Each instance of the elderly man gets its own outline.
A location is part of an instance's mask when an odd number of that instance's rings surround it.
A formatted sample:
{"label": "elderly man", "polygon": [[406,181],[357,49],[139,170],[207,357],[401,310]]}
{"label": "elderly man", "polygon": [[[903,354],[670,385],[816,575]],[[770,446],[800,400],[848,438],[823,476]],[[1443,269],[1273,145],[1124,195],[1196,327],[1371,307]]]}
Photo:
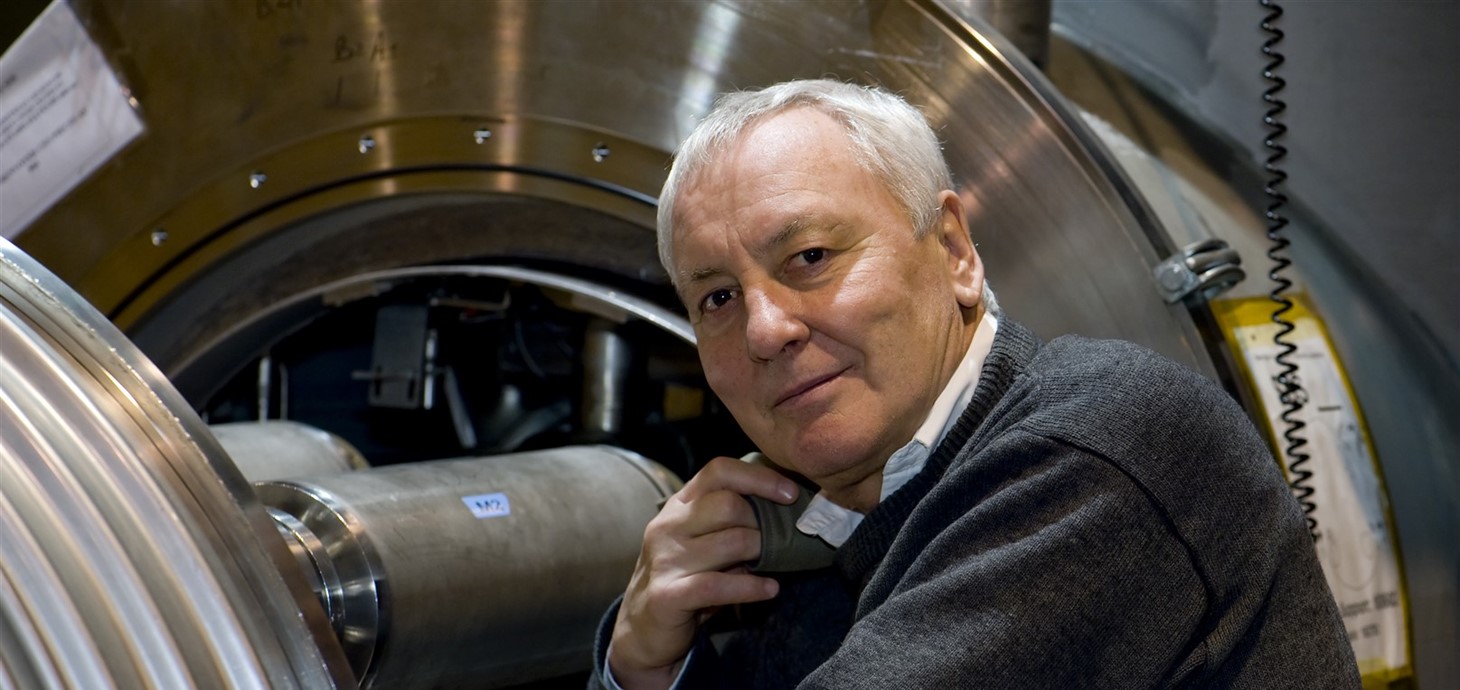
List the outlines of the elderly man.
{"label": "elderly man", "polygon": [[[994,306],[937,138],[917,110],[885,92],[828,81],[803,81],[726,96],[681,147],[660,201],[660,255],[694,324],[706,379],[775,467],[718,457],[691,479],[650,524],[629,588],[600,631],[594,682],[605,687],[930,688],[1359,687],[1355,662],[1300,514],[1262,440],[1227,394],[1200,376],[1135,345],[1068,337],[1044,344]],[[755,509],[742,495],[790,505],[804,489],[787,476],[803,478],[818,490],[795,525],[836,548],[831,566],[769,578],[746,569],[763,556]]]}

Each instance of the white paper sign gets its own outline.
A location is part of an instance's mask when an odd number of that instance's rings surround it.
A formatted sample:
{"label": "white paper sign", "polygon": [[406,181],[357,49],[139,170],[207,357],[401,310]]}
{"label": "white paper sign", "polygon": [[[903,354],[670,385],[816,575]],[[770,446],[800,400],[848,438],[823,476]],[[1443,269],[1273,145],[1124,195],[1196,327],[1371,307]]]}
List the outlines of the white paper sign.
{"label": "white paper sign", "polygon": [[0,58],[0,237],[13,238],[144,130],[131,100],[66,2],[55,0]]}
{"label": "white paper sign", "polygon": [[[1385,499],[1355,408],[1327,343],[1320,335],[1302,337],[1302,327],[1290,340],[1300,348],[1289,358],[1298,365],[1304,408],[1295,416],[1307,425],[1300,433],[1308,443],[1302,450],[1310,456],[1305,467],[1314,473],[1307,483],[1316,490],[1312,497],[1320,538],[1315,545],[1329,585],[1337,601],[1361,670],[1398,669],[1406,666],[1406,629],[1400,594],[1400,573],[1386,518]],[[1284,410],[1276,380],[1283,367],[1274,359],[1280,351],[1272,342],[1273,326],[1235,329],[1248,366],[1258,384],[1264,409],[1285,456],[1287,444],[1281,435],[1286,426],[1280,417]],[[1283,457],[1284,466],[1291,466],[1292,457]]]}

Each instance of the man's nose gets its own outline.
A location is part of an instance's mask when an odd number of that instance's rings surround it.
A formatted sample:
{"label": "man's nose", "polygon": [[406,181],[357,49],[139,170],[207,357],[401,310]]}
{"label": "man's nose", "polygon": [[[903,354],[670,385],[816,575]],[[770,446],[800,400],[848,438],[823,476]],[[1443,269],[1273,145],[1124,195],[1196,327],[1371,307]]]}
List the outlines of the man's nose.
{"label": "man's nose", "polygon": [[759,361],[771,361],[784,352],[809,338],[809,328],[800,316],[801,300],[790,291],[773,286],[747,290],[744,297],[747,311],[746,336],[748,352],[752,359]]}

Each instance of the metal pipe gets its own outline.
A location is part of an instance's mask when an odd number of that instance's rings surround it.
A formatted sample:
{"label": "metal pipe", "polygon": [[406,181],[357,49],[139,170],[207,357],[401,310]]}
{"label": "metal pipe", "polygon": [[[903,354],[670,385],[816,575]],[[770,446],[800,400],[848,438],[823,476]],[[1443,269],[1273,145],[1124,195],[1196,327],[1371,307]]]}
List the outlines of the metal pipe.
{"label": "metal pipe", "polygon": [[586,329],[583,356],[584,375],[582,413],[584,430],[608,436],[615,434],[621,429],[624,393],[632,360],[630,346],[609,321],[595,318],[589,321]]}
{"label": "metal pipe", "polygon": [[286,516],[279,529],[293,545],[298,563],[328,611],[363,688],[493,688],[586,669],[599,616],[626,585],[648,521],[680,483],[669,471],[635,454],[607,446],[578,446],[528,453],[404,465],[312,478],[264,482],[255,487],[262,501]]}
{"label": "metal pipe", "polygon": [[260,422],[268,420],[270,413],[270,402],[272,395],[272,382],[271,378],[272,362],[271,355],[267,353],[258,361],[257,372],[257,417]]}
{"label": "metal pipe", "polygon": [[301,423],[285,421],[266,421],[218,424],[209,426],[212,433],[249,482],[300,476],[316,476],[368,468],[369,464],[360,452],[346,440],[332,433]]}

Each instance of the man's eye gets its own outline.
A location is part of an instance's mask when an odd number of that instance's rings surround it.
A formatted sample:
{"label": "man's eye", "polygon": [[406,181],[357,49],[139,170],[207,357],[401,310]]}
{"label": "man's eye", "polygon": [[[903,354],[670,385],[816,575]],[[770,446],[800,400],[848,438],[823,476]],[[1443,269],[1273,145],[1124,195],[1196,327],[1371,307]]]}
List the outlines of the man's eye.
{"label": "man's eye", "polygon": [[727,289],[718,289],[709,293],[702,301],[702,311],[707,313],[715,311],[729,302],[735,297],[734,291]]}
{"label": "man's eye", "polygon": [[799,252],[797,257],[808,265],[817,263],[823,260],[826,255],[826,250],[822,248],[813,248]]}

